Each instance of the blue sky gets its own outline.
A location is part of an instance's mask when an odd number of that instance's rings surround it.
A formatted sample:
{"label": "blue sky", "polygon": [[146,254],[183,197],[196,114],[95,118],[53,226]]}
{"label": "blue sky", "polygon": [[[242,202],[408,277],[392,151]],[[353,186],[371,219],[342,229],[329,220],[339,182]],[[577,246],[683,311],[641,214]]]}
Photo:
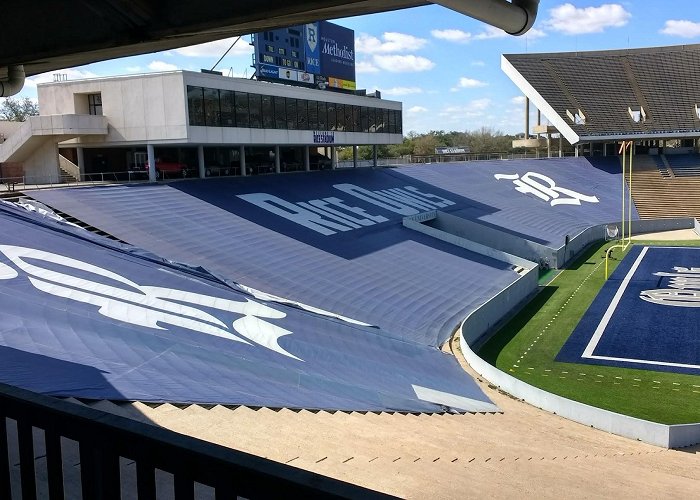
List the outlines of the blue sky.
{"label": "blue sky", "polygon": [[[512,53],[597,50],[700,43],[700,11],[695,0],[677,0],[673,2],[644,1],[613,3],[594,1],[574,1],[542,0],[535,27],[524,37],[512,37],[499,30],[440,6],[432,5],[393,12],[341,19],[332,21],[355,31],[357,79],[358,88],[380,89],[384,98],[404,102],[404,131],[425,132],[431,130],[471,130],[486,126],[509,133],[521,132],[523,127],[522,98],[517,89],[500,69],[500,54]],[[69,79],[179,69],[197,70],[211,67],[231,44],[231,39],[203,45],[97,63],[77,68],[70,68],[31,78],[22,95],[36,97],[36,82],[53,81],[53,73],[65,73]],[[227,74],[250,77],[252,73],[249,37],[244,37],[216,68]]]}

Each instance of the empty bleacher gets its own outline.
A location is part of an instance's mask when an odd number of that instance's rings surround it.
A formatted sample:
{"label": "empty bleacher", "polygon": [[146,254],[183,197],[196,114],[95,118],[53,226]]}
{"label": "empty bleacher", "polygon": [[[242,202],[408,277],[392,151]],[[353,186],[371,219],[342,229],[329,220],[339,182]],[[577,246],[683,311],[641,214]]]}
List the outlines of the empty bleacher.
{"label": "empty bleacher", "polygon": [[[641,219],[688,217],[700,218],[700,176],[686,176],[663,177],[653,156],[640,155],[635,157],[633,167],[632,195]],[[673,155],[667,155],[669,159]]]}
{"label": "empty bleacher", "polygon": [[650,155],[649,158],[653,160],[662,177],[669,178],[673,177],[673,173],[670,169],[667,161],[663,155]]}
{"label": "empty bleacher", "polygon": [[664,155],[673,172],[677,177],[685,177],[700,176],[700,154],[670,154],[668,155]]}

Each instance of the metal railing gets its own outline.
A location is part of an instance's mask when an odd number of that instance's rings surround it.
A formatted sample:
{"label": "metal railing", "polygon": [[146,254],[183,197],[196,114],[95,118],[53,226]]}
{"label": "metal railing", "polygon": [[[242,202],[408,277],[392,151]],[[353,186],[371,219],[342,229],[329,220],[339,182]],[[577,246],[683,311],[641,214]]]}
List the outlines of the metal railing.
{"label": "metal railing", "polygon": [[[0,191],[10,191],[26,189],[36,189],[63,186],[128,182],[148,182],[148,173],[141,170],[122,171],[81,174],[80,179],[75,181],[62,181],[56,177],[23,176],[19,177],[0,177]],[[547,158],[546,156],[535,153],[486,153],[480,154],[445,155],[428,155],[424,156],[412,155],[390,158],[377,158],[377,167],[388,167],[412,164],[443,163],[450,162],[469,162],[495,160]],[[206,167],[207,177],[239,176],[239,167]],[[174,180],[184,178],[180,172],[163,172],[158,180]],[[353,168],[353,160],[340,160],[337,165],[338,169]],[[375,162],[371,160],[358,160],[357,167],[372,167]],[[246,172],[250,175],[262,173],[259,168],[249,165]],[[574,156],[573,152],[564,152],[562,157]],[[193,169],[190,173],[190,178],[197,178],[196,173]],[[559,157],[557,152],[553,157]]]}
{"label": "metal railing", "polygon": [[[21,499],[37,499],[37,481],[35,449],[45,445],[46,485],[42,485],[51,500],[76,497],[82,494],[83,499],[122,499],[124,481],[120,476],[120,457],[134,461],[136,472],[136,490],[139,499],[156,499],[156,470],[172,474],[172,490],[176,500],[195,498],[195,483],[214,488],[216,500],[237,498],[394,498],[378,492],[180,434],[162,428],[6,385],[0,383],[0,499],[20,498],[17,489],[21,489]],[[77,442],[79,449],[80,491],[70,492],[64,485],[64,472],[76,465],[65,461],[63,450],[67,439]],[[16,421],[16,438],[19,460],[19,482],[12,483],[14,465],[8,458],[10,452],[7,419]],[[43,429],[44,443],[35,443],[41,433],[35,429]]]}

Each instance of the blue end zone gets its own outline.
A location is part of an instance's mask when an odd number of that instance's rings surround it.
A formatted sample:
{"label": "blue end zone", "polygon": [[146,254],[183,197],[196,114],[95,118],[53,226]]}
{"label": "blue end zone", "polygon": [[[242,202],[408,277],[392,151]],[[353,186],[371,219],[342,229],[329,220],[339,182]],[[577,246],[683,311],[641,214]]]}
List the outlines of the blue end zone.
{"label": "blue end zone", "polygon": [[555,361],[605,365],[700,375],[700,248],[666,247],[641,247],[633,247],[604,286],[574,331],[557,356]]}

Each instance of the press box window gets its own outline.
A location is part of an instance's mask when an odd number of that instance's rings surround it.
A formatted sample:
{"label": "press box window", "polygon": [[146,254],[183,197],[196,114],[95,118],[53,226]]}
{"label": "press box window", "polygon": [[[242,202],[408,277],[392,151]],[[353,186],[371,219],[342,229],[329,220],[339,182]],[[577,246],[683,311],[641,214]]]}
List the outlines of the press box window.
{"label": "press box window", "polygon": [[102,105],[101,94],[88,94],[88,111],[90,115],[103,115],[103,110]]}

